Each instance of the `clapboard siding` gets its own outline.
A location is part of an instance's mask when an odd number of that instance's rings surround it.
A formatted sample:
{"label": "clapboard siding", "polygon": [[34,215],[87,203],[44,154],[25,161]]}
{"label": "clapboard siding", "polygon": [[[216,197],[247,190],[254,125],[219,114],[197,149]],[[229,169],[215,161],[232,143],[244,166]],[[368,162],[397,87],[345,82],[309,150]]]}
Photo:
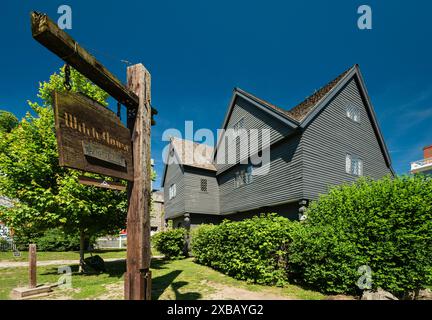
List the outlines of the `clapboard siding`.
{"label": "clapboard siding", "polygon": [[[231,115],[227,124],[226,129],[232,129],[235,124],[242,118],[244,118],[244,128],[246,131],[250,129],[270,129],[270,144],[273,144],[293,132],[293,129],[288,126],[281,121],[268,114],[268,113],[258,108],[247,101],[240,97],[237,97]],[[242,150],[241,148],[242,154],[247,154],[247,149],[250,145],[251,150],[251,154],[253,154],[257,151],[255,146],[261,146],[261,139],[258,134],[258,137],[249,135],[249,146],[245,144],[241,144]],[[227,154],[225,154],[225,160],[221,163],[216,163],[217,175],[236,165],[227,163]],[[246,153],[242,153],[245,149]],[[237,155],[238,159],[239,155]]]}
{"label": "clapboard siding", "polygon": [[[214,171],[201,170],[192,168],[185,167],[185,172],[184,176],[185,184],[185,211],[189,213],[212,214],[219,214],[219,190],[216,176]],[[207,179],[207,192],[201,191],[201,179]]]}
{"label": "clapboard siding", "polygon": [[[319,194],[327,193],[330,186],[354,181],[358,178],[345,172],[345,159],[347,153],[355,154],[362,158],[364,175],[377,179],[391,173],[391,169],[387,166],[375,132],[372,125],[371,118],[363,102],[356,79],[352,78],[347,84],[312,121],[305,129],[301,139],[303,150],[304,196],[308,199],[316,199]],[[360,111],[360,123],[356,123],[346,116],[346,104],[356,105]]]}
{"label": "clapboard siding", "polygon": [[[174,217],[183,214],[185,211],[185,180],[183,171],[178,163],[170,163],[167,167],[165,182],[164,186],[165,212],[165,217],[166,219]],[[170,186],[175,183],[176,185],[176,195],[173,199],[169,199],[169,190]]]}
{"label": "clapboard siding", "polygon": [[302,198],[302,180],[303,180],[301,159],[302,155],[302,149],[301,140],[299,135],[293,135],[272,145],[270,152],[270,167],[268,173],[264,175],[253,176],[253,182],[238,188],[235,187],[235,173],[244,166],[240,164],[218,175],[220,199],[220,208],[221,214],[229,214],[266,206],[271,206],[298,200]]}

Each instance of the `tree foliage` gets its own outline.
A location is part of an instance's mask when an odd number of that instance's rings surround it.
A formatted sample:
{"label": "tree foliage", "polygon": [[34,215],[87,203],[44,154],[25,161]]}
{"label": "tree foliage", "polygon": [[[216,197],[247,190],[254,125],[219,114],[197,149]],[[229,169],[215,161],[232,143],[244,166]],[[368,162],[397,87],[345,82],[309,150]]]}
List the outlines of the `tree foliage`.
{"label": "tree foliage", "polygon": [[[0,141],[0,194],[8,197],[14,201],[14,206],[9,209],[0,207],[0,219],[15,230],[17,235],[22,234],[39,233],[50,228],[61,227],[66,233],[75,234],[79,231],[88,234],[113,233],[125,227],[126,215],[126,193],[118,191],[85,186],[78,183],[77,178],[79,173],[74,170],[63,168],[58,165],[58,153],[54,127],[53,109],[51,104],[53,91],[64,91],[64,72],[62,67],[59,73],[54,73],[47,82],[40,83],[38,96],[42,103],[28,101],[34,115],[28,112],[18,125],[9,132],[2,134]],[[108,95],[76,71],[71,69],[72,91],[83,93],[106,106]],[[84,174],[93,177],[99,177],[93,174]]]}
{"label": "tree foliage", "polygon": [[3,133],[8,133],[18,125],[18,120],[16,116],[10,112],[4,110],[0,110],[0,136],[2,132]]}

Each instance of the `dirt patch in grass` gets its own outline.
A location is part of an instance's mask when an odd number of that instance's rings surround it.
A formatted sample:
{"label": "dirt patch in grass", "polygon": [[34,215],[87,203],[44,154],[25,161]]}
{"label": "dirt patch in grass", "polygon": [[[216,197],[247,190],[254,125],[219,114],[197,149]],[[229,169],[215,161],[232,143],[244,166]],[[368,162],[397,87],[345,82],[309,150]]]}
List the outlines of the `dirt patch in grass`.
{"label": "dirt patch in grass", "polygon": [[258,292],[254,291],[250,291],[246,289],[235,287],[213,282],[203,281],[206,285],[210,286],[217,291],[213,293],[206,298],[210,300],[297,300],[293,297],[289,297],[284,295],[279,295],[269,292],[263,290]]}
{"label": "dirt patch in grass", "polygon": [[124,298],[124,283],[123,281],[121,282],[115,283],[104,285],[104,286],[107,291],[107,292],[97,297],[96,296],[96,300],[123,300]]}

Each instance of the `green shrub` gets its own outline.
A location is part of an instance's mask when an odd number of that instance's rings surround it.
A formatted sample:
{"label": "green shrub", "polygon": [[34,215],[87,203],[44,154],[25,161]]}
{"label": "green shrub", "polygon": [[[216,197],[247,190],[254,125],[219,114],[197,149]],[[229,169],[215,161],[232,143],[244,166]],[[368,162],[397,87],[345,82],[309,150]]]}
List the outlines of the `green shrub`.
{"label": "green shrub", "polygon": [[[80,246],[80,240],[78,234],[72,234],[74,235],[66,234],[61,228],[55,228],[39,234],[23,234],[15,236],[14,240],[17,246],[18,250],[23,251],[28,250],[28,245],[31,243],[36,243],[38,251],[78,251]],[[85,250],[88,246],[88,241],[86,241]]]}
{"label": "green shrub", "polygon": [[370,266],[372,273],[372,288],[380,287],[401,297],[405,292],[421,288],[431,282],[432,258],[432,179],[417,175],[413,177],[387,178],[376,181],[361,179],[354,184],[335,187],[326,195],[320,197],[318,201],[311,203],[307,213],[307,219],[303,228],[294,230],[291,234],[293,241],[289,249],[289,274],[324,292],[333,293],[360,293],[356,284],[361,275],[357,272],[359,267],[363,265]]}
{"label": "green shrub", "polygon": [[0,238],[0,250],[3,250],[3,248],[7,248],[9,247],[8,245],[8,241],[5,239],[1,237]]}
{"label": "green shrub", "polygon": [[221,225],[204,225],[193,231],[191,244],[193,254],[197,262],[211,267],[235,278],[262,284],[274,284],[281,285],[287,280],[286,271],[286,250],[291,240],[290,233],[292,229],[300,226],[300,224],[274,214],[269,214],[237,222],[224,221]]}
{"label": "green shrub", "polygon": [[166,231],[160,232],[153,235],[151,240],[153,245],[160,253],[164,254],[166,258],[171,259],[177,259],[185,257],[185,247],[186,249],[185,234],[186,230],[183,228],[178,228],[174,229],[170,229]]}

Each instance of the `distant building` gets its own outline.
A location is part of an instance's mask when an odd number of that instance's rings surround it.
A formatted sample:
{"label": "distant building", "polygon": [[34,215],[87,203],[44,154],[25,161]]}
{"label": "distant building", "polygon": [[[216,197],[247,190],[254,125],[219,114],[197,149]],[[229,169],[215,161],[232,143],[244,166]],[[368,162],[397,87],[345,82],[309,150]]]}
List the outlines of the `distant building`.
{"label": "distant building", "polygon": [[152,234],[156,232],[163,231],[164,229],[165,224],[164,209],[164,195],[163,191],[154,191],[152,194],[152,199],[153,201],[151,215],[151,230]]}
{"label": "distant building", "polygon": [[[7,239],[11,236],[11,231],[1,220],[0,222],[0,238]],[[8,198],[3,196],[0,196],[0,208],[3,207],[9,208],[13,206],[13,205],[12,201]]]}
{"label": "distant building", "polygon": [[411,173],[419,173],[432,175],[432,145],[429,146],[425,147],[424,146],[423,151],[424,155],[422,160],[419,160],[411,163]]}

